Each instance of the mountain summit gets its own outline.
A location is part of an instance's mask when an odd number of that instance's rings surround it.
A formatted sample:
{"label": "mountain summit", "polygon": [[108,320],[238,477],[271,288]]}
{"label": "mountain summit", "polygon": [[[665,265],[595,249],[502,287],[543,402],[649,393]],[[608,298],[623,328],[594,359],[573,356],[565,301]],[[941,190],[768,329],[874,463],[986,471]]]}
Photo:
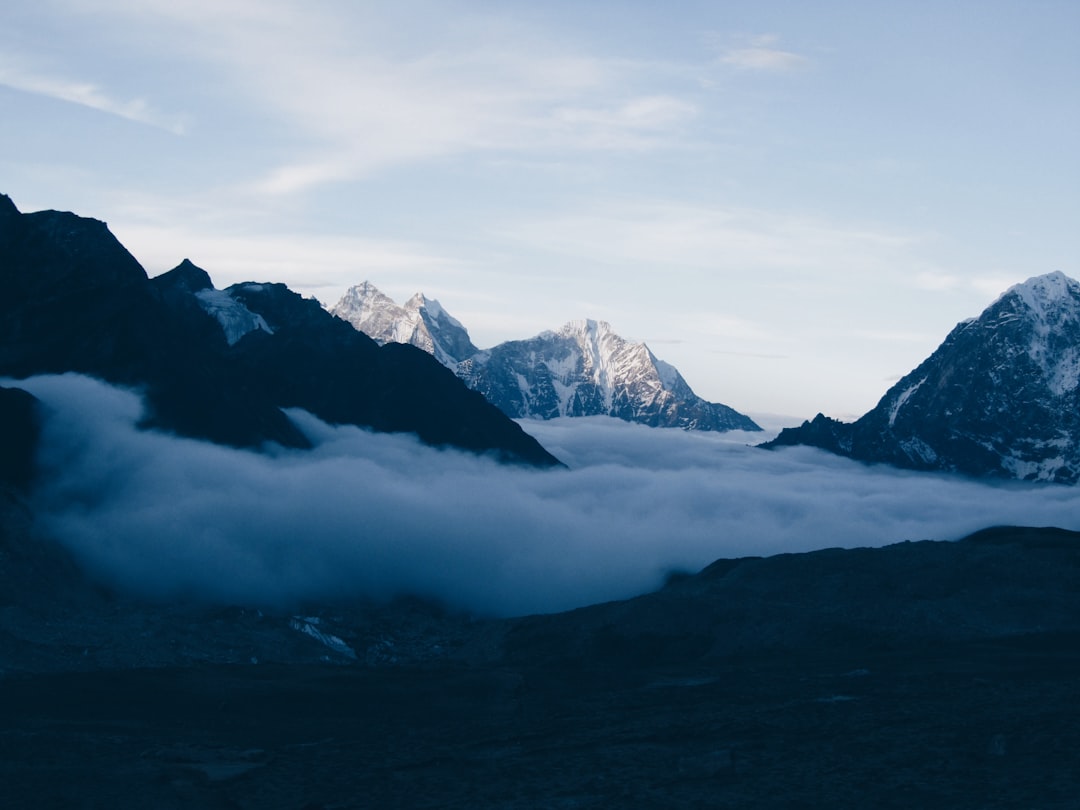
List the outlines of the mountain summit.
{"label": "mountain summit", "polygon": [[813,421],[782,432],[768,447],[804,443],[867,462],[881,462],[913,469],[954,471],[972,475],[1072,483],[1080,482],[1080,283],[1057,271],[1030,279],[1007,290],[978,317],[958,324],[930,357],[886,392],[876,407],[854,423],[841,423],[819,414]]}
{"label": "mountain summit", "polygon": [[370,283],[366,281],[351,288],[330,311],[373,339],[381,345],[388,343],[402,343],[415,346],[434,356],[444,365],[453,369],[457,363],[472,356],[478,352],[461,323],[449,315],[438,302],[417,293],[401,307]]}
{"label": "mountain summit", "polygon": [[464,327],[437,302],[416,294],[401,308],[367,281],[350,289],[331,311],[380,343],[405,342],[428,351],[510,417],[548,419],[563,416],[609,415],[648,426],[720,431],[761,429],[749,418],[722,404],[708,402],[698,397],[674,367],[656,358],[644,343],[629,341],[619,336],[606,321],[573,320],[556,331],[548,331],[527,340],[509,341],[484,351],[477,350]]}

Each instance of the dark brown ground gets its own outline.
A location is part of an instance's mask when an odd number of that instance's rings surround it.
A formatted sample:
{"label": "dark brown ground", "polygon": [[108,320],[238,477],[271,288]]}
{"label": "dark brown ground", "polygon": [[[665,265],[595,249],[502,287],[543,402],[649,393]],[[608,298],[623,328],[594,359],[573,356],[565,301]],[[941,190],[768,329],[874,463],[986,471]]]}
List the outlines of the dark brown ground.
{"label": "dark brown ground", "polygon": [[474,621],[413,602],[324,616],[318,626],[348,643],[358,657],[339,656],[279,618],[245,611],[183,612],[144,608],[101,596],[84,599],[82,613],[49,614],[41,604],[0,609],[0,764],[0,808],[705,808],[1078,808],[1080,804],[1080,550],[1073,533],[1014,531],[959,543],[922,543],[717,564],[649,596],[557,615],[499,622]]}
{"label": "dark brown ground", "polygon": [[481,808],[719,807],[1076,808],[1080,799],[1080,639],[1073,637],[856,656],[778,656],[675,669],[601,671],[525,669],[515,667],[364,669],[325,665],[205,666],[8,678],[0,686],[0,805],[11,808],[279,808],[442,807]]}

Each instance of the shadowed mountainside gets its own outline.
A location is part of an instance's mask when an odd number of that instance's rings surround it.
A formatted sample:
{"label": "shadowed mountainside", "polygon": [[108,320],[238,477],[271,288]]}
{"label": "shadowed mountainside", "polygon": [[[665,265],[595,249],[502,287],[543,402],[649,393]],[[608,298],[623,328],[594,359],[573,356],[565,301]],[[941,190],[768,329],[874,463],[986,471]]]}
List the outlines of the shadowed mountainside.
{"label": "shadowed mountainside", "polygon": [[820,414],[799,427],[786,429],[765,447],[805,444],[862,461],[915,469],[953,471],[977,477],[1006,478],[1076,484],[1080,476],[1080,283],[1060,273],[1050,273],[1013,286],[977,317],[957,325],[930,357],[891,387],[873,409],[853,423],[843,423]]}
{"label": "shadowed mountainside", "polygon": [[[233,446],[256,447],[270,441],[289,447],[307,447],[309,442],[280,409],[299,406],[330,422],[353,424],[378,430],[415,433],[429,444],[491,454],[503,460],[545,467],[559,464],[538,443],[424,352],[396,347],[385,349],[281,284],[241,284],[229,291],[214,291],[205,272],[186,261],[175,270],[152,280],[101,222],[58,211],[21,214],[7,196],[0,198],[0,376],[23,377],[46,373],[78,372],[144,391],[148,405],[146,425]],[[199,294],[209,291],[239,312],[274,323],[270,331],[256,329],[233,340]]]}

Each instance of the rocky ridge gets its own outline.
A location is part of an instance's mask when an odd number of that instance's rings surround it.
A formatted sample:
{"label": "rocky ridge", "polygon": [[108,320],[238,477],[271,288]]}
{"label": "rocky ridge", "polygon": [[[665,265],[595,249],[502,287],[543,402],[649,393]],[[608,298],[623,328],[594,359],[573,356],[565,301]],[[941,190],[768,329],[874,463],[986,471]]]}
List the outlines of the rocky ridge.
{"label": "rocky ridge", "polygon": [[690,430],[761,430],[750,418],[723,404],[708,402],[698,397],[674,367],[658,359],[644,343],[630,341],[616,334],[608,322],[593,320],[570,321],[557,331],[548,331],[527,340],[509,341],[480,352],[472,343],[465,328],[437,302],[416,294],[401,308],[367,281],[350,289],[331,311],[380,343],[405,342],[428,351],[511,418],[546,418],[605,415],[655,427],[677,427]]}
{"label": "rocky ridge", "polygon": [[330,423],[359,425],[380,431],[416,433],[427,444],[460,448],[517,463],[551,466],[559,463],[519,427],[424,352],[398,345],[383,347],[281,284],[245,283],[217,291],[206,272],[188,261],[152,280],[102,222],[55,210],[21,214],[8,196],[0,197],[0,374],[15,379],[40,374],[75,372],[143,391],[147,402],[146,426],[234,446],[257,448],[269,442],[296,448],[309,447],[309,441],[284,413],[284,408],[299,407]]}
{"label": "rocky ridge", "polygon": [[911,469],[952,471],[968,475],[1074,484],[1080,481],[1080,283],[1058,272],[1032,278],[1007,290],[978,317],[958,324],[932,355],[888,390],[875,408],[853,423],[843,423],[820,414],[813,420],[783,432],[766,447],[805,444],[867,462],[888,464]]}

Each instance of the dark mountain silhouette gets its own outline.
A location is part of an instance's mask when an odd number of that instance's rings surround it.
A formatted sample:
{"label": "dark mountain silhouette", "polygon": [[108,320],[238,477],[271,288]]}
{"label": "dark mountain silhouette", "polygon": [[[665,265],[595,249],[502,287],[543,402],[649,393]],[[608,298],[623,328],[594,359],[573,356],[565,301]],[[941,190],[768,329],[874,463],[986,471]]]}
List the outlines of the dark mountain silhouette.
{"label": "dark mountain silhouette", "polygon": [[34,454],[39,433],[39,402],[31,395],[21,389],[0,387],[0,484],[0,488],[6,486],[25,492],[32,482],[34,467]]}
{"label": "dark mountain silhouette", "polygon": [[[491,454],[501,460],[546,466],[559,463],[520,428],[460,382],[434,359],[419,350],[380,346],[281,284],[243,284],[226,291],[214,290],[208,275],[187,260],[170,272],[152,280],[101,222],[54,210],[22,215],[8,197],[0,197],[0,375],[18,378],[43,373],[79,372],[144,391],[147,403],[146,425],[235,446],[256,447],[268,441],[299,449],[310,444],[280,409],[299,406],[332,423],[357,425],[383,431],[412,432],[429,444]],[[247,331],[227,321],[229,316],[268,320],[275,326]]]}

